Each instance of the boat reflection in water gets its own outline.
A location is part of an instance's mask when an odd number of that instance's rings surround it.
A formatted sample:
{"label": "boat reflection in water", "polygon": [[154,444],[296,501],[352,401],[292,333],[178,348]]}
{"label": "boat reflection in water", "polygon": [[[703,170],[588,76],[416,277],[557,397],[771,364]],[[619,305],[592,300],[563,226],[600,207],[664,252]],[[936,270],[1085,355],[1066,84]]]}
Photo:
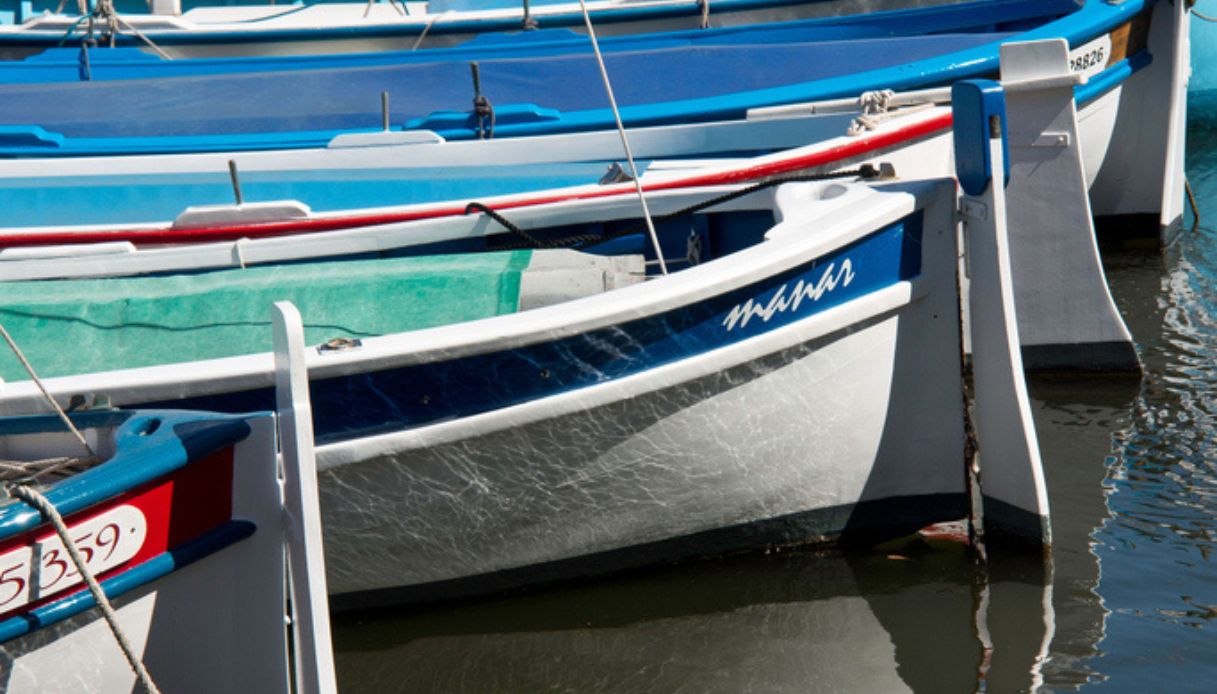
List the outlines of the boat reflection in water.
{"label": "boat reflection in water", "polygon": [[1055,625],[1048,657],[1042,668],[1044,684],[1054,691],[1068,690],[1101,679],[1092,661],[1104,636],[1107,613],[1099,591],[1101,564],[1095,552],[1093,534],[1110,518],[1105,481],[1113,450],[1113,433],[1127,428],[1139,385],[1137,379],[1043,377],[1028,379],[1037,433],[1040,438],[1052,514],[1054,545],[1052,555],[1052,615]]}
{"label": "boat reflection in water", "polygon": [[983,652],[973,630],[974,593],[972,559],[962,546],[931,551],[844,557],[796,553],[731,559],[663,570],[651,574],[383,620],[339,625],[336,632],[340,685],[379,691],[723,691],[807,691],[810,685],[823,690],[898,691],[930,685],[975,688]]}
{"label": "boat reflection in water", "polygon": [[1105,611],[1097,593],[1100,566],[1090,547],[1092,531],[1108,517],[1102,484],[1113,431],[1125,426],[1136,385],[1104,380],[1097,384],[1038,379],[1030,383],[1037,428],[1042,444],[1052,506],[1055,544],[1051,560],[1000,553],[981,567],[966,546],[947,538],[917,538],[858,552],[795,552],[734,557],[481,601],[388,613],[349,615],[336,621],[335,638],[340,686],[350,690],[432,692],[488,691],[667,692],[897,691],[946,692],[1031,690],[1042,684],[1065,690],[1096,678],[1087,665],[1104,633]]}

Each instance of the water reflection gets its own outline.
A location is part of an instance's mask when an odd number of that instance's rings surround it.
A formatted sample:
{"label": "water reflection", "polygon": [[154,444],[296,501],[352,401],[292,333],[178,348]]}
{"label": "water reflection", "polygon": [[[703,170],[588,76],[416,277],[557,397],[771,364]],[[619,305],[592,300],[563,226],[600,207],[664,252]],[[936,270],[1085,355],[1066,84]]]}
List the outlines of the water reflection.
{"label": "water reflection", "polygon": [[1067,689],[1101,677],[1089,665],[1104,634],[1105,609],[1097,594],[1099,563],[1091,548],[1091,534],[1107,517],[1103,483],[1113,430],[1125,428],[1136,387],[1126,382],[1079,383],[1041,380],[1031,384],[1036,420],[1044,450],[1056,542],[1052,567],[1033,557],[995,556],[988,567],[978,567],[967,549],[954,541],[921,539],[848,555],[800,552],[736,557],[580,585],[446,607],[339,619],[336,625],[339,677],[344,690],[435,692],[487,691],[656,692],[912,691],[923,692],[1026,691],[1043,682],[1055,689]]}
{"label": "water reflection", "polygon": [[[980,654],[970,629],[972,593],[966,578],[969,561],[961,551],[898,560],[880,556],[852,561],[801,554],[739,559],[661,571],[655,574],[380,621],[338,630],[340,678],[344,688],[368,687],[376,691],[445,691],[709,692],[841,690],[904,691],[904,679],[936,681],[942,674],[962,683],[974,682]],[[911,666],[901,672],[901,645]],[[929,662],[941,662],[943,671],[926,670]]]}
{"label": "water reflection", "polygon": [[1032,686],[1049,637],[1044,564],[1038,560],[1000,563],[988,582],[964,547],[947,541],[918,541],[864,555],[841,556],[798,553],[745,557],[661,570],[649,574],[453,607],[359,619],[339,619],[336,626],[339,678],[344,690],[397,691],[735,692],[878,691],[957,692],[1026,690]]}
{"label": "water reflection", "polygon": [[1104,573],[1099,589],[1109,610],[1107,633],[1092,664],[1124,689],[1160,689],[1165,672],[1184,689],[1208,689],[1217,670],[1217,639],[1207,632],[1217,614],[1217,583],[1212,562],[1217,543],[1217,455],[1215,418],[1217,409],[1217,147],[1217,100],[1211,97],[1193,102],[1188,135],[1188,174],[1201,209],[1201,222],[1161,256],[1111,254],[1107,260],[1116,298],[1141,349],[1146,368],[1145,383],[1130,410],[1130,421],[1116,432],[1107,485],[1112,517],[1095,535]]}
{"label": "water reflection", "polygon": [[1100,566],[1092,535],[1109,517],[1104,481],[1112,458],[1112,432],[1126,427],[1139,386],[1137,380],[1084,378],[1080,379],[1038,378],[1029,382],[1037,431],[1040,438],[1051,507],[1054,539],[1052,597],[1055,632],[1043,671],[1044,681],[1052,690],[1065,690],[1103,679],[1092,660],[1105,633],[1106,609],[1099,594]]}

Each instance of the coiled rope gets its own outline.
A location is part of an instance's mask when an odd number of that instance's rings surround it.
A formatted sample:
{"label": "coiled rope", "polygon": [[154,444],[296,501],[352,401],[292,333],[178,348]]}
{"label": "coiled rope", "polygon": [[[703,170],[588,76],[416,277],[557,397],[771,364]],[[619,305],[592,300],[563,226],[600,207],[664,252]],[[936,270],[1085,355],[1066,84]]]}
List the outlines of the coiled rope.
{"label": "coiled rope", "polygon": [[893,110],[893,102],[897,94],[895,91],[888,89],[864,92],[857,101],[862,113],[853,119],[847,130],[847,135],[852,137],[877,129],[879,125],[897,116],[932,107],[934,102],[930,99],[922,103],[907,104],[897,110]]}
{"label": "coiled rope", "polygon": [[61,48],[76,31],[82,23],[87,22],[88,28],[85,36],[82,40],[82,50],[87,52],[89,44],[96,45],[94,37],[96,21],[104,21],[107,28],[110,46],[114,46],[116,36],[124,29],[142,41],[163,59],[172,60],[172,57],[138,29],[124,20],[117,11],[112,0],[99,0],[93,11],[89,12],[84,0],[78,0],[78,8],[82,16],[66,30],[58,44]]}

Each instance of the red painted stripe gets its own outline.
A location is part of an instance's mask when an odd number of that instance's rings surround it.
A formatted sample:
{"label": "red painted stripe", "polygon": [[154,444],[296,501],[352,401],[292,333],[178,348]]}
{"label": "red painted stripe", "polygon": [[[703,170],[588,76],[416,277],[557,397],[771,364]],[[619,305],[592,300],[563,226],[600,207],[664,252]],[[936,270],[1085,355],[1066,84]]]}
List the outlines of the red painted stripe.
{"label": "red painted stripe", "polygon": [[[94,231],[41,232],[0,237],[0,247],[94,243],[127,241],[140,245],[155,245],[228,241],[243,238],[262,238],[301,233],[312,233],[462,215],[465,209],[462,205],[435,207],[403,212],[346,216],[194,229],[161,228]],[[842,145],[796,157],[775,160],[764,164],[645,185],[644,190],[651,192],[695,187],[734,184],[825,166],[897,145],[945,130],[952,125],[952,115],[948,112],[922,122],[893,131],[855,139]],[[634,187],[627,183],[580,193],[570,192],[522,199],[496,204],[495,209],[513,209],[567,201],[603,198],[634,193]]]}
{"label": "red painted stripe", "polygon": [[[122,505],[129,505],[139,509],[145,516],[147,534],[137,553],[128,560],[97,575],[99,581],[109,578],[202,535],[231,519],[234,448],[217,451],[166,476],[148,482],[102,503],[77,512],[63,519],[71,529]],[[56,535],[54,530],[47,530],[48,523],[44,523],[0,544],[0,555],[23,546],[32,545]],[[80,583],[32,602],[1,611],[0,617],[27,612],[87,589],[84,584]]]}

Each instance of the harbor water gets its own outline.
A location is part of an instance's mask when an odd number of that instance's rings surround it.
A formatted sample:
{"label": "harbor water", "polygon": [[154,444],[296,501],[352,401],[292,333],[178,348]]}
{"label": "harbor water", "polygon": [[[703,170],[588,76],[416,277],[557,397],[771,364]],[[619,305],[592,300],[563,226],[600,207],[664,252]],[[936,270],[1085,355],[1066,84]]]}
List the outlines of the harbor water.
{"label": "harbor water", "polygon": [[338,618],[335,625],[338,677],[343,691],[408,692],[990,692],[1075,690],[1203,692],[1217,690],[1217,92],[1191,94],[1187,167],[1200,209],[1198,225],[1189,214],[1177,243],[1164,250],[1136,246],[1104,249],[1111,289],[1136,339],[1145,368],[1144,378],[1034,378],[1030,386],[1049,487],[1055,545],[1050,560],[996,554],[984,565],[952,537],[923,538],[848,554],[804,551],[733,557],[455,605]]}

